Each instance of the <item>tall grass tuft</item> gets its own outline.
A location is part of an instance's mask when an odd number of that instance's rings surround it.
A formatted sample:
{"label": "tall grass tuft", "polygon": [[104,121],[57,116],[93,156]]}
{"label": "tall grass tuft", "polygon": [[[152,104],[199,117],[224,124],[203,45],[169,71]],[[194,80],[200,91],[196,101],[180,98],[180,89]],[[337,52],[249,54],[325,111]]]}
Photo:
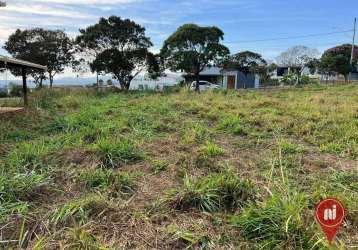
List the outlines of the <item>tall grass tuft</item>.
{"label": "tall grass tuft", "polygon": [[69,201],[69,202],[57,208],[50,217],[50,225],[56,226],[60,224],[65,225],[70,223],[78,225],[82,225],[86,224],[91,216],[96,216],[100,214],[106,210],[110,208],[110,204],[104,197],[97,195],[90,195],[85,197],[78,200]]}
{"label": "tall grass tuft", "polygon": [[313,238],[314,234],[310,231],[309,231],[304,222],[304,215],[308,205],[308,203],[306,195],[302,193],[295,193],[285,194],[276,192],[262,204],[258,205],[253,204],[245,208],[239,216],[233,216],[231,219],[231,223],[240,230],[240,236],[247,240],[258,243],[260,249],[309,249],[314,245]]}
{"label": "tall grass tuft", "polygon": [[94,170],[84,171],[79,174],[78,179],[79,181],[84,183],[88,188],[99,189],[110,189],[114,191],[123,193],[124,194],[130,194],[134,193],[136,186],[135,182],[136,174],[132,174],[127,172],[116,173],[111,170],[101,169]]}
{"label": "tall grass tuft", "polygon": [[108,168],[115,168],[119,166],[127,164],[134,163],[144,158],[144,153],[139,149],[131,142],[127,139],[113,140],[110,138],[101,138],[96,144],[96,149],[100,158],[101,162],[101,167]]}
{"label": "tall grass tuft", "polygon": [[187,210],[191,208],[195,208],[205,212],[212,212],[220,210],[233,210],[244,206],[249,201],[254,201],[256,198],[256,188],[250,181],[244,180],[240,180],[236,175],[231,172],[225,172],[227,173],[214,174],[195,180],[185,175],[183,187],[172,190],[166,200],[168,204],[176,209],[183,210]]}
{"label": "tall grass tuft", "polygon": [[231,115],[225,118],[224,118],[219,122],[218,129],[223,131],[228,132],[235,135],[244,135],[248,134],[246,133],[244,128],[243,123],[240,118],[240,117]]}

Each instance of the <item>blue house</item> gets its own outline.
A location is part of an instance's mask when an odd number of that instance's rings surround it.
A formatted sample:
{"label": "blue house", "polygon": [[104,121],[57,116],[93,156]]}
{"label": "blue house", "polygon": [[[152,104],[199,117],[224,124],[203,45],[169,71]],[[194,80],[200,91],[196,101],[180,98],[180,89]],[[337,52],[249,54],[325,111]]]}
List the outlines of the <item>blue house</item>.
{"label": "blue house", "polygon": [[204,81],[208,81],[220,85],[225,89],[229,89],[260,88],[260,78],[258,74],[250,74],[246,76],[241,72],[237,70],[223,70],[218,67],[209,67],[204,69],[200,74],[200,80]]}

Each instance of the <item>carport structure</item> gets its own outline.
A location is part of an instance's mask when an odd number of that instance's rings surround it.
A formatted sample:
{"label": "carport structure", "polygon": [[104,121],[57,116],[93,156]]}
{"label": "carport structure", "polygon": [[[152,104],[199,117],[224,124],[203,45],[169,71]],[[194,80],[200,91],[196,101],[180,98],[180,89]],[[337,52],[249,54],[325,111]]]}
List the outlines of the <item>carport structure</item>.
{"label": "carport structure", "polygon": [[17,68],[21,70],[22,80],[23,93],[24,107],[28,106],[27,85],[27,72],[30,70],[39,70],[46,71],[48,67],[41,65],[37,64],[26,61],[21,60],[3,56],[0,56],[0,68],[7,70],[9,68]]}

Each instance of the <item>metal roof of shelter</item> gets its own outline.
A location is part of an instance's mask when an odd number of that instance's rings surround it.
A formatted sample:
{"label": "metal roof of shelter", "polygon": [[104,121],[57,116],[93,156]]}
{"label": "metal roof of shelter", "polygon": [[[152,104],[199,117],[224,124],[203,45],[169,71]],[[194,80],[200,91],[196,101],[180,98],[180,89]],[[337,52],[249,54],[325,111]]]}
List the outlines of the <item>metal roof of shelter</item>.
{"label": "metal roof of shelter", "polygon": [[23,67],[25,67],[33,69],[47,70],[47,67],[42,65],[37,64],[26,61],[13,58],[2,56],[0,56],[0,67],[5,67],[5,63],[7,67],[8,66]]}
{"label": "metal roof of shelter", "polygon": [[27,87],[27,69],[43,70],[43,71],[47,70],[47,67],[42,65],[37,64],[22,60],[12,58],[3,56],[0,56],[0,68],[16,67],[21,69],[22,80],[23,92],[24,106],[28,106]]}

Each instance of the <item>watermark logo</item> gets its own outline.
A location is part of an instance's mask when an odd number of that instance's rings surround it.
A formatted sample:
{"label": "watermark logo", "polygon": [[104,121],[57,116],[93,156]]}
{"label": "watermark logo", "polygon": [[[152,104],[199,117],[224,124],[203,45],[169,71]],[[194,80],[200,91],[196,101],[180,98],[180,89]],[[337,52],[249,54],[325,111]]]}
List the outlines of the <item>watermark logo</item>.
{"label": "watermark logo", "polygon": [[326,235],[329,242],[332,244],[333,240],[342,224],[344,220],[345,215],[345,211],[343,206],[341,202],[336,199],[325,199],[318,204],[316,208],[316,217],[317,221],[321,226],[322,229]]}

